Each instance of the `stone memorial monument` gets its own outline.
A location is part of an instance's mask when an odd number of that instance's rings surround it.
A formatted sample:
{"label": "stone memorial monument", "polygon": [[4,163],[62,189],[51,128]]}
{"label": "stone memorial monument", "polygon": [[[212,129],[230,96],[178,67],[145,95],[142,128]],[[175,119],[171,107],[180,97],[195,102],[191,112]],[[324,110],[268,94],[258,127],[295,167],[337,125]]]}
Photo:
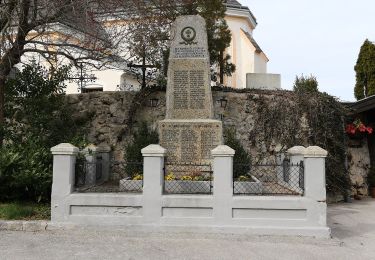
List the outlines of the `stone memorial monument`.
{"label": "stone memorial monument", "polygon": [[222,129],[222,122],[214,119],[212,95],[210,84],[210,66],[206,26],[205,21],[201,16],[182,16],[176,19],[171,32],[171,45],[169,61],[167,93],[167,105],[166,119],[159,122],[159,127],[160,145],[167,149],[167,157],[168,163],[185,164],[209,164],[211,161],[211,150],[222,144],[223,140]]}

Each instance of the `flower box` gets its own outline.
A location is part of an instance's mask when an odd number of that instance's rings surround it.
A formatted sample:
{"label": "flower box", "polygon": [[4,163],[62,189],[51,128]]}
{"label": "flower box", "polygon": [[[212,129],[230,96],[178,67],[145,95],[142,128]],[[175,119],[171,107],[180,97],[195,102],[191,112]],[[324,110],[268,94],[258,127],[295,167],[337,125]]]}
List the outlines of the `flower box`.
{"label": "flower box", "polygon": [[252,176],[251,175],[252,181],[235,181],[234,184],[234,193],[237,194],[261,194],[263,191],[263,186],[261,182],[256,177]]}
{"label": "flower box", "polygon": [[211,193],[212,191],[211,187],[211,182],[209,181],[196,181],[178,180],[175,180],[171,181],[165,181],[165,185],[164,190],[167,193],[176,194],[174,193],[181,194],[204,194]]}
{"label": "flower box", "polygon": [[122,192],[140,192],[140,194],[143,190],[143,181],[141,180],[132,180],[128,178],[120,180],[119,187],[119,191]]}

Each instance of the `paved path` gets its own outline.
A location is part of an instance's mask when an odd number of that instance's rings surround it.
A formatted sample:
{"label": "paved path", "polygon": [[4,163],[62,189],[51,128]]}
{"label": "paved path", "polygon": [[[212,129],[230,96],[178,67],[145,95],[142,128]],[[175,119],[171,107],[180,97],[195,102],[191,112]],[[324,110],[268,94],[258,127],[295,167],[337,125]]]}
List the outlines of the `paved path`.
{"label": "paved path", "polygon": [[84,231],[80,230],[72,231],[24,232],[16,232],[0,231],[0,260],[15,259],[35,259],[39,260],[50,259],[149,259],[233,259],[277,259],[300,260],[317,259],[342,260],[346,259],[355,260],[375,260],[375,200],[367,200],[350,204],[340,204],[329,207],[329,223],[333,231],[333,239],[321,239],[290,237],[274,237],[230,235],[156,234],[133,233],[120,231]]}

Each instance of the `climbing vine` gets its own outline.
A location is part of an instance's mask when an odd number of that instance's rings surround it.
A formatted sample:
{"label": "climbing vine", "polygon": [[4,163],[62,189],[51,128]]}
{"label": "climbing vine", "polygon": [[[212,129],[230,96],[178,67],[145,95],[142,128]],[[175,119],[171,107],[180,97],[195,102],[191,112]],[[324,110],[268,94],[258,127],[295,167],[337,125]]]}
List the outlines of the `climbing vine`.
{"label": "climbing vine", "polygon": [[325,93],[316,92],[312,93],[298,92],[287,92],[288,99],[283,95],[249,95],[248,98],[252,106],[256,107],[256,113],[255,123],[249,135],[249,139],[252,143],[252,146],[256,147],[258,160],[263,160],[269,156],[277,152],[284,152],[289,148],[296,145],[306,145],[304,146],[316,145],[326,149],[329,153],[326,163],[327,186],[327,190],[334,193],[346,193],[351,186],[350,180],[345,166],[346,156],[346,137],[344,129],[344,123],[346,111],[344,106],[335,98]]}
{"label": "climbing vine", "polygon": [[[224,121],[224,127],[235,126],[237,129],[236,133],[237,137],[251,155],[252,163],[275,163],[277,159],[277,154],[284,153],[291,147],[298,145],[309,146],[320,146],[329,152],[326,162],[326,176],[327,190],[332,193],[341,193],[346,195],[352,186],[346,167],[346,157],[347,137],[345,131],[345,117],[348,111],[336,98],[318,91],[283,91],[240,89],[234,89],[220,86],[212,88],[214,92],[218,92],[227,97],[229,110]],[[235,103],[242,104],[245,95],[246,100],[239,114]]]}

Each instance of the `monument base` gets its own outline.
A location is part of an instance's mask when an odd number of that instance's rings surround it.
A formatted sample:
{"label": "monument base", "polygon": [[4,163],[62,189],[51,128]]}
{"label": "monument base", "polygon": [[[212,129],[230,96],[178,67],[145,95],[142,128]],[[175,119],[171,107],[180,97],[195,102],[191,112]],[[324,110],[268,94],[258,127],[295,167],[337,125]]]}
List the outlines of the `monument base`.
{"label": "monument base", "polygon": [[167,162],[177,164],[190,164],[194,165],[205,164],[210,164],[212,160],[211,151],[218,146],[223,144],[223,131],[222,122],[217,120],[205,119],[177,120],[175,119],[167,119],[159,122],[159,129],[160,145],[167,150]]}

